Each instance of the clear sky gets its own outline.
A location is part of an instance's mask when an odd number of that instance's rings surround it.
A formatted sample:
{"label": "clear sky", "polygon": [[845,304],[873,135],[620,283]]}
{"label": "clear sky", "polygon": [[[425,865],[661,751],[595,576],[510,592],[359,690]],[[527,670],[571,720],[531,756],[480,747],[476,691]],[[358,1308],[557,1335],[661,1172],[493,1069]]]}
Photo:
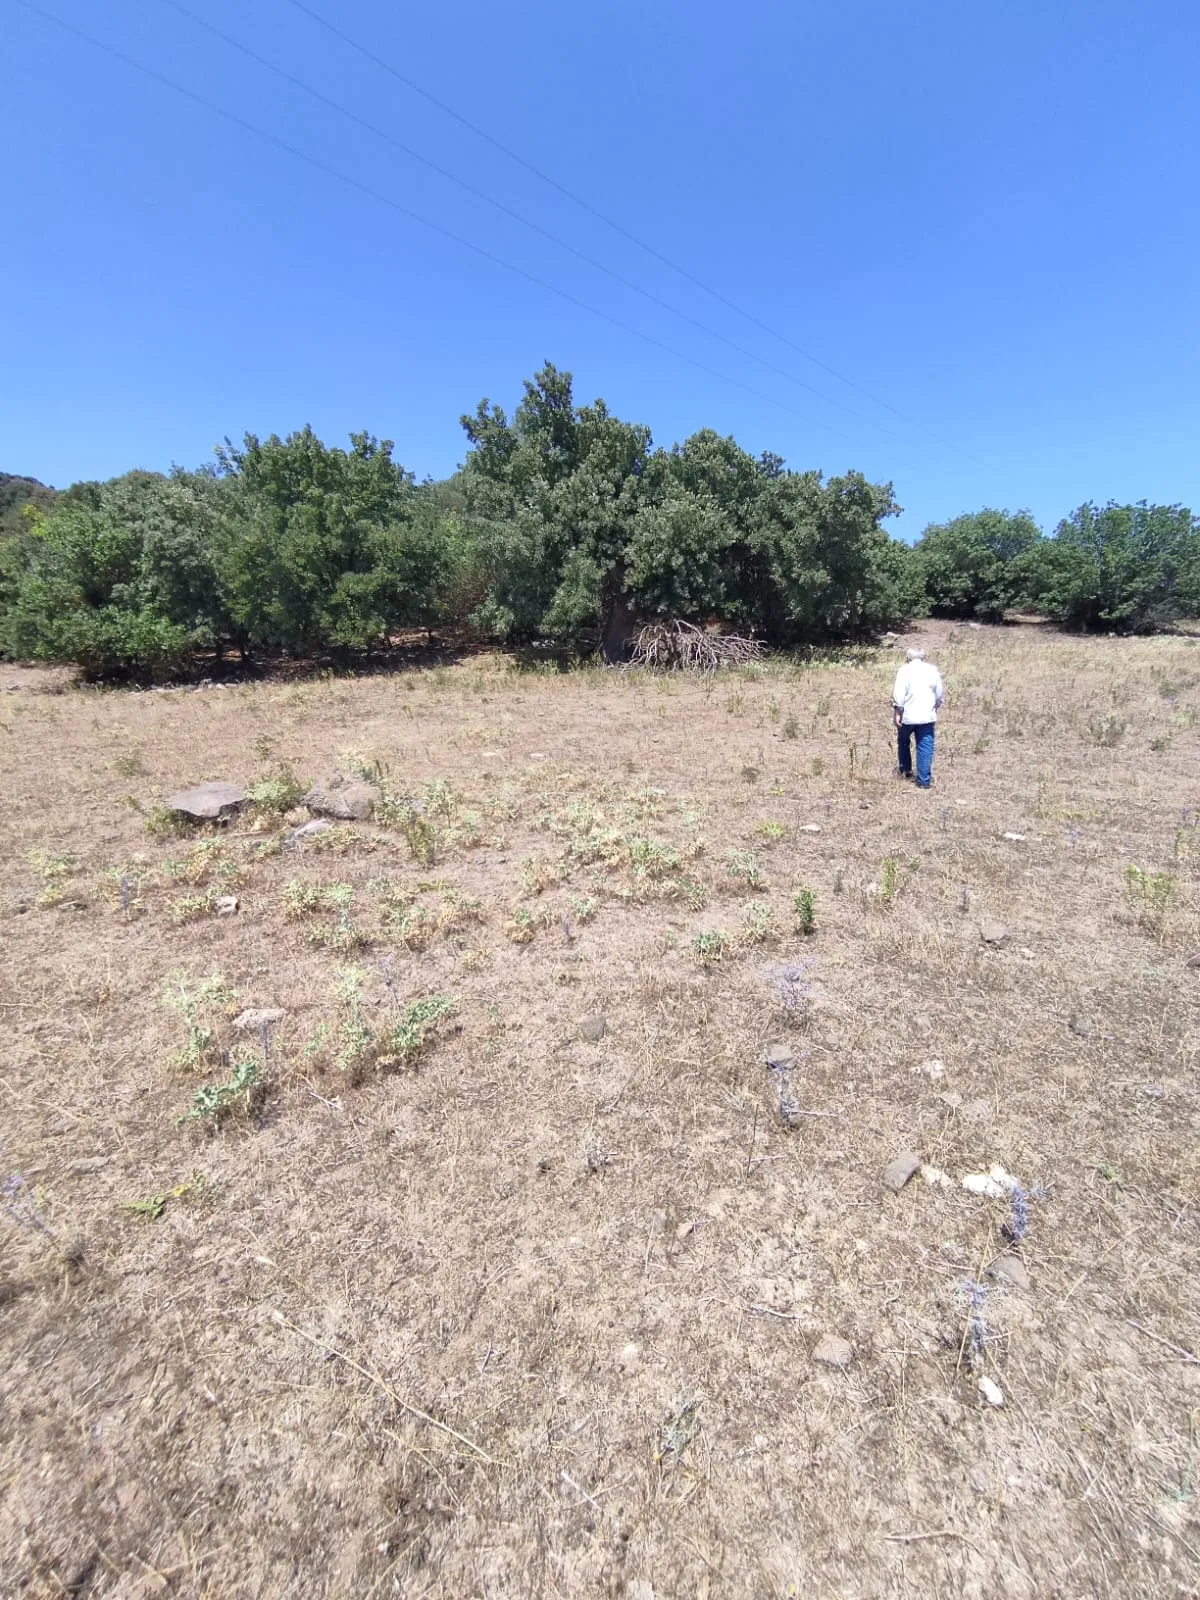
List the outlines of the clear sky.
{"label": "clear sky", "polygon": [[[0,187],[8,219],[0,262],[0,467],[56,483],[205,460],[219,438],[312,425],[331,444],[360,427],[396,441],[396,457],[419,475],[444,476],[465,454],[458,416],[486,395],[510,408],[544,358],[575,373],[577,400],[600,397],[667,445],[706,424],[799,467],[856,468],[896,484],[902,535],[979,506],[1029,507],[1046,527],[1084,499],[1183,501],[1200,511],[1200,7],[1195,0],[943,0],[554,1],[404,5],[356,0],[288,0],[185,0],[195,15],[388,135],[390,143],[196,25],[167,0],[36,0],[37,5],[333,169],[312,166],[9,0],[1,0]],[[725,305],[326,31],[313,12],[729,302]],[[612,318],[613,323],[400,214],[404,207]],[[564,242],[553,242],[398,149],[403,144]],[[666,304],[655,303],[564,248],[565,243]]]}

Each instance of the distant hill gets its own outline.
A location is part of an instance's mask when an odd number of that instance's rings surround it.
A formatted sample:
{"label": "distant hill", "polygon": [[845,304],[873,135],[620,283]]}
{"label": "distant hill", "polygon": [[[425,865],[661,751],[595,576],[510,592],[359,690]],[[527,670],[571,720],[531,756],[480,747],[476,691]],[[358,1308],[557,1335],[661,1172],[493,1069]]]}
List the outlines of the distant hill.
{"label": "distant hill", "polygon": [[57,491],[32,477],[0,472],[0,537],[10,536],[19,532],[23,526],[21,512],[26,505],[32,503],[43,509],[49,509],[57,497]]}

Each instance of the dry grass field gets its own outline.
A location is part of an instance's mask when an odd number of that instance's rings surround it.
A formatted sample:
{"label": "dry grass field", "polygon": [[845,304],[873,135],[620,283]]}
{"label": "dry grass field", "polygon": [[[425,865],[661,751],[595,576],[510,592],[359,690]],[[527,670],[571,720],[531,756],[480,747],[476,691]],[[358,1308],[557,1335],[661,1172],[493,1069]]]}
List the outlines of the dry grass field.
{"label": "dry grass field", "polygon": [[[18,1596],[943,1597],[1079,1600],[1200,1595],[1200,1151],[1197,1134],[1200,642],[1069,639],[1034,629],[929,628],[922,633],[949,684],[932,792],[894,780],[888,700],[896,649],[810,666],[778,661],[706,682],[603,672],[523,672],[500,656],[384,676],[144,693],[71,689],[52,675],[0,668],[3,782],[0,989],[0,1596]],[[328,778],[336,767],[373,772],[388,797],[379,817],[285,844],[306,813],[260,807],[184,837],[161,831],[161,796],[202,779]],[[881,1182],[887,1164],[909,1150],[925,1165],[896,1193]],[[243,1008],[278,1008],[281,1019],[236,1033]]]}

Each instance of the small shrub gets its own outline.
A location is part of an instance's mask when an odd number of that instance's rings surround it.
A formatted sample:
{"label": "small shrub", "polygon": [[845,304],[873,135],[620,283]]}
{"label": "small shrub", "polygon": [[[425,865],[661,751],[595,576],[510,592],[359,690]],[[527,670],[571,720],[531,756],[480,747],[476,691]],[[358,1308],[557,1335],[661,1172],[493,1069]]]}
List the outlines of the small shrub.
{"label": "small shrub", "polygon": [[113,770],[122,777],[134,777],[146,775],[147,770],[144,755],[140,748],[135,747],[116,758],[113,763]]}
{"label": "small shrub", "polygon": [[1125,720],[1114,715],[1103,718],[1089,718],[1087,731],[1090,742],[1101,748],[1114,748],[1120,743],[1126,733],[1128,724]]}
{"label": "small shrub", "polygon": [[703,930],[693,935],[692,948],[694,953],[703,963],[712,963],[722,960],[729,948],[729,936],[721,930]]}
{"label": "small shrub", "polygon": [[374,1034],[363,1013],[363,987],[365,976],[362,968],[347,965],[337,976],[335,992],[341,1015],[337,1035],[337,1047],[335,1063],[339,1070],[349,1073],[358,1071],[369,1058],[375,1043]]}
{"label": "small shrub", "polygon": [[767,820],[758,824],[755,829],[756,835],[762,839],[766,845],[774,844],[786,836],[786,827],[777,821]]}
{"label": "small shrub", "polygon": [[264,1084],[261,1066],[252,1056],[232,1061],[230,1081],[222,1084],[205,1085],[196,1091],[186,1114],[187,1118],[210,1121],[215,1127],[240,1101],[247,1113],[251,1108],[255,1097]]}
{"label": "small shrub", "polygon": [[781,729],[783,738],[794,741],[800,737],[800,725],[795,715],[789,715],[784,721]]}
{"label": "small shrub", "polygon": [[597,913],[597,902],[593,897],[572,895],[569,900],[570,911],[575,920],[582,924],[591,921]]}
{"label": "small shrub", "polygon": [[411,1065],[420,1054],[430,1034],[439,1022],[455,1010],[456,1001],[444,996],[436,995],[423,999],[409,1002],[391,1033],[389,1042],[392,1050],[404,1064]]}
{"label": "small shrub", "polygon": [[317,922],[309,929],[308,936],[311,943],[342,952],[363,948],[371,942],[369,935],[355,924],[350,915],[354,894],[352,886],[340,883],[324,886],[307,883],[299,879],[292,879],[285,884],[283,894],[285,919],[296,920],[333,914],[333,920]]}
{"label": "small shrub", "polygon": [[899,886],[900,864],[897,858],[889,856],[882,862],[880,877],[879,897],[882,903],[889,906],[893,903]]}
{"label": "small shrub", "polygon": [[727,852],[727,875],[745,884],[748,889],[760,890],[766,887],[766,881],[757,858],[752,852],[739,849],[732,849]]}
{"label": "small shrub", "polygon": [[423,866],[432,866],[436,858],[437,830],[417,809],[411,808],[402,815],[400,823],[401,830],[413,859]]}
{"label": "small shrub", "polygon": [[772,911],[770,905],[764,901],[758,901],[747,906],[744,914],[742,938],[746,944],[756,944],[765,942],[771,933]]}
{"label": "small shrub", "polygon": [[1150,872],[1131,863],[1126,867],[1125,878],[1127,899],[1136,922],[1143,927],[1160,929],[1177,887],[1177,876],[1171,871]]}
{"label": "small shrub", "polygon": [[798,931],[805,935],[810,935],[815,932],[815,893],[809,888],[805,887],[800,889],[794,896],[793,907]]}
{"label": "small shrub", "polygon": [[280,815],[292,809],[299,801],[305,788],[288,768],[282,767],[274,777],[261,779],[246,790],[247,801],[261,812],[271,815]]}
{"label": "small shrub", "polygon": [[163,1002],[183,1019],[187,1032],[185,1046],[173,1057],[174,1064],[187,1068],[196,1068],[208,1058],[216,1043],[216,1034],[210,1019],[213,1012],[228,1009],[236,999],[236,992],[228,986],[219,974],[213,974],[194,983],[177,975],[168,980],[164,988]]}

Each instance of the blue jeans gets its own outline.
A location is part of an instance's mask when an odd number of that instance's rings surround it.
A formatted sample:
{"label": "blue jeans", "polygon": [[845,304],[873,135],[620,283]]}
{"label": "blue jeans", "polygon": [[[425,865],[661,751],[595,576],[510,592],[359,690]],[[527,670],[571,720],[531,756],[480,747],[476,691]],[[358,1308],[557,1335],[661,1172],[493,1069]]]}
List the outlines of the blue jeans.
{"label": "blue jeans", "polygon": [[913,771],[911,740],[915,736],[916,752],[916,785],[920,788],[930,788],[935,740],[935,723],[917,725],[901,725],[898,731],[898,756],[899,770],[902,775],[911,776]]}

